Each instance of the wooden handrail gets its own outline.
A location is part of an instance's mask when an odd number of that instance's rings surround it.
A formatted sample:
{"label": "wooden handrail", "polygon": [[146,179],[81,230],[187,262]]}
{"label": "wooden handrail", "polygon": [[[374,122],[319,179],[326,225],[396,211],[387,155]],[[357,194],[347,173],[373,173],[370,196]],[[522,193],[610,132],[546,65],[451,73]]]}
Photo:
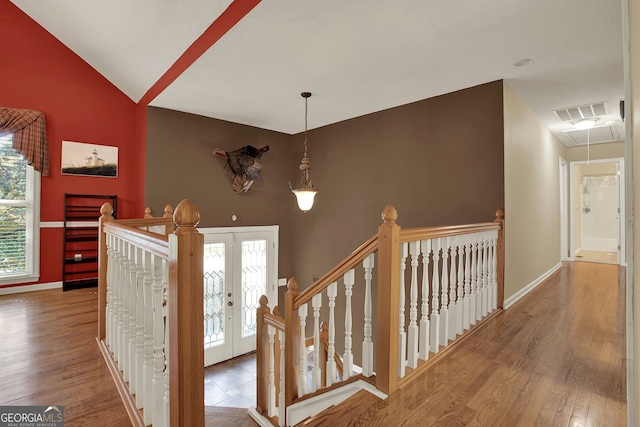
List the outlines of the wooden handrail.
{"label": "wooden handrail", "polygon": [[332,283],[342,277],[348,271],[352,269],[360,263],[368,255],[375,252],[378,247],[378,234],[369,239],[338,264],[329,272],[323,276],[309,287],[297,295],[294,301],[294,310],[311,300],[313,296],[318,294],[328,287]]}
{"label": "wooden handrail", "polygon": [[439,226],[402,229],[400,235],[400,239],[401,243],[412,241],[454,236],[459,235],[500,229],[501,225],[495,222],[490,222],[484,223],[462,225]]}
{"label": "wooden handrail", "polygon": [[114,221],[105,222],[103,228],[104,232],[115,236],[132,243],[148,252],[165,259],[169,258],[169,246],[168,237],[163,235],[139,229],[133,226],[125,225],[118,220]]}
{"label": "wooden handrail", "polygon": [[170,226],[172,229],[174,225],[173,218],[169,218],[161,217],[160,218],[154,217],[150,217],[148,218],[143,218],[129,219],[117,220],[117,224],[126,225],[132,227],[140,227],[163,226]]}
{"label": "wooden handrail", "polygon": [[[166,345],[169,381],[171,393],[168,425],[175,427],[204,427],[204,355],[202,349],[202,337],[204,333],[204,322],[202,285],[203,281],[204,237],[195,229],[201,217],[196,207],[188,200],[182,200],[172,217],[120,220],[113,220],[113,208],[106,203],[101,209],[99,240],[99,340],[104,346],[105,332],[105,315],[107,284],[107,256],[106,235],[111,235],[130,243],[144,251],[167,261],[168,270],[167,291],[167,323],[169,341]],[[155,226],[164,226],[168,236],[141,229]],[[137,414],[135,402],[129,409]],[[121,387],[118,392],[128,394],[128,390]],[[131,405],[132,399],[124,400],[126,405]],[[107,350],[104,357],[111,357],[111,353]],[[174,221],[177,228],[174,232]]]}
{"label": "wooden handrail", "polygon": [[271,326],[275,328],[278,330],[284,331],[285,329],[285,324],[284,319],[276,315],[266,312],[264,313],[263,314],[263,320],[266,325]]}

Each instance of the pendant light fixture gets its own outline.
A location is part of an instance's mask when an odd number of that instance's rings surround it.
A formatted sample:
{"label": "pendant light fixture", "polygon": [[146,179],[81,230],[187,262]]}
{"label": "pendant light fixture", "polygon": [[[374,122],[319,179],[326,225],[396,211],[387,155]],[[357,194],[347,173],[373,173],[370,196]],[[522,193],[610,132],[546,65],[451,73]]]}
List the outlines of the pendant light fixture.
{"label": "pendant light fixture", "polygon": [[309,92],[304,92],[300,94],[305,100],[305,124],[304,153],[303,158],[299,167],[302,173],[301,179],[297,186],[294,186],[290,180],[289,185],[296,198],[299,208],[304,212],[306,212],[312,208],[315,196],[318,190],[313,188],[313,185],[309,175],[309,171],[311,168],[309,160],[307,156],[307,143],[308,113],[308,106],[307,108],[308,99],[312,94]]}

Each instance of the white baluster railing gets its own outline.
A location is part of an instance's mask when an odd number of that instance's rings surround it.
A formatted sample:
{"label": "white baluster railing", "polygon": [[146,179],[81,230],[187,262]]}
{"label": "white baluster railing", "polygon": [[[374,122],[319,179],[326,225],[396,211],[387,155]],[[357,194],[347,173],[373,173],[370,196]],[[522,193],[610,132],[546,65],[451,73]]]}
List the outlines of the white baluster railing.
{"label": "white baluster railing", "polygon": [[[390,206],[383,213],[384,224],[379,227],[378,234],[370,239],[328,273],[299,293],[295,279],[290,279],[285,300],[285,316],[274,321],[274,315],[261,315],[269,325],[282,324],[282,346],[280,378],[268,379],[265,373],[264,391],[280,383],[277,408],[260,402],[256,407],[277,416],[279,425],[300,422],[280,419],[289,415],[288,406],[293,405],[292,412],[299,411],[304,401],[323,392],[324,387],[336,388],[340,382],[354,382],[357,376],[375,378],[376,387],[384,393],[391,392],[414,376],[412,370],[421,370],[432,353],[438,353],[454,342],[501,304],[502,241],[498,231],[502,229],[504,217],[494,223],[401,230],[395,222],[397,215]],[[313,338],[304,338],[310,304],[313,311]],[[336,310],[344,309],[344,330],[336,324]],[[352,352],[362,330],[362,353]],[[352,310],[352,302],[363,301],[362,314]],[[326,288],[329,309],[322,311],[322,299]],[[313,361],[308,360],[308,346],[313,345]],[[268,356],[264,356],[265,370],[270,378]],[[378,282],[374,282],[374,258],[378,272]],[[344,341],[344,353],[339,354],[342,337]],[[344,284],[344,296],[336,289]],[[379,293],[373,296],[371,289],[376,287]],[[328,322],[320,322],[328,315]],[[291,373],[296,366],[297,374]]]}
{"label": "white baluster railing", "polygon": [[431,305],[431,314],[430,323],[431,327],[430,336],[430,344],[431,352],[436,353],[439,351],[440,335],[440,292],[439,273],[440,251],[440,239],[438,238],[432,240],[433,256],[432,290]]}
{"label": "white baluster railing", "polygon": [[[166,427],[177,425],[204,426],[204,404],[204,398],[186,396],[184,390],[204,390],[204,368],[196,369],[203,349],[191,346],[191,335],[200,331],[202,319],[181,337],[174,333],[170,339],[169,329],[176,329],[177,324],[200,318],[198,309],[192,308],[202,306],[202,295],[196,291],[202,280],[202,261],[191,262],[185,255],[193,254],[200,260],[204,245],[202,236],[194,229],[200,215],[190,202],[184,200],[175,211],[179,221],[177,234],[167,236],[166,230],[173,229],[173,221],[169,218],[151,218],[147,220],[114,220],[111,214],[113,210],[108,204],[102,205],[100,222],[99,283],[99,341],[101,349],[133,424]],[[176,306],[179,300],[188,307],[172,307],[171,292],[176,292]],[[177,350],[174,362],[169,358],[170,341]],[[168,372],[175,370],[186,374],[172,379]],[[172,425],[169,415],[173,404],[177,414]],[[176,393],[170,401],[170,387],[176,380]],[[169,311],[175,314],[176,323],[172,325]],[[152,233],[151,229],[163,230],[162,234]],[[174,276],[170,277],[169,268],[171,263]],[[188,246],[188,251],[178,250]]]}
{"label": "white baluster railing", "polygon": [[407,366],[414,369],[418,366],[419,346],[418,341],[419,337],[418,322],[418,272],[420,249],[420,241],[412,241],[409,245],[411,260],[411,272],[410,295],[410,317],[407,340]]}
{"label": "white baluster railing", "polygon": [[344,277],[345,293],[345,299],[346,303],[345,310],[345,332],[344,347],[345,349],[343,357],[343,379],[347,379],[353,375],[352,335],[353,325],[352,317],[352,300],[353,288],[355,281],[355,273],[353,268],[345,273]]}
{"label": "white baluster railing", "polygon": [[[362,347],[362,374],[366,377],[371,377],[374,371],[373,360],[374,348],[372,338],[372,301],[371,288],[373,275],[371,274],[374,267],[374,254],[370,254],[364,258],[363,263],[365,283],[364,314],[364,337]],[[332,353],[327,356],[332,359]]]}
{"label": "white baluster railing", "polygon": [[398,377],[401,378],[405,376],[406,358],[406,343],[405,320],[405,277],[406,261],[408,254],[408,247],[407,243],[401,244],[400,269],[399,303],[398,342]]}
{"label": "white baluster railing", "polygon": [[422,256],[422,294],[421,317],[419,333],[420,333],[419,342],[419,357],[423,360],[428,360],[430,349],[430,332],[429,309],[429,267],[431,255],[431,240],[423,240],[420,244]]}

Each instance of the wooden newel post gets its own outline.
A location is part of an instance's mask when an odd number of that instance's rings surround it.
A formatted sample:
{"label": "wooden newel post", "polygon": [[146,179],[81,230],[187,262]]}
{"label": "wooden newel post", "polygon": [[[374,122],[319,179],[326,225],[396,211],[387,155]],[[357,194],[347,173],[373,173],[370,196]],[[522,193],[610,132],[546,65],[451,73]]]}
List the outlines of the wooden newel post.
{"label": "wooden newel post", "polygon": [[99,241],[98,276],[98,337],[100,341],[106,338],[106,314],[107,292],[107,278],[108,262],[106,236],[103,229],[105,222],[114,220],[113,213],[113,208],[109,203],[105,202],[100,208],[101,216],[99,219],[99,233],[98,237]]}
{"label": "wooden newel post", "polygon": [[299,372],[299,363],[300,345],[305,345],[300,343],[300,322],[297,309],[294,309],[294,305],[295,299],[298,295],[298,285],[295,278],[291,278],[287,285],[288,290],[285,296],[285,372],[285,407],[290,406],[298,395],[298,389],[297,380]]}
{"label": "wooden newel post", "polygon": [[263,415],[268,416],[267,374],[269,369],[269,362],[268,357],[269,353],[268,348],[269,341],[268,336],[268,326],[264,324],[264,314],[269,313],[268,300],[266,296],[262,295],[259,301],[260,305],[257,310],[257,328],[256,335],[257,339],[256,348],[257,394],[257,402],[256,406],[257,412]]}
{"label": "wooden newel post", "polygon": [[383,223],[378,230],[378,277],[376,355],[376,388],[388,395],[397,389],[398,355],[399,298],[400,274],[400,227],[396,224],[397,212],[393,206],[387,205],[382,214]]}
{"label": "wooden newel post", "polygon": [[170,427],[204,427],[204,351],[203,264],[204,236],[195,229],[200,219],[200,215],[193,202],[184,199],[176,208],[173,218],[177,228],[174,233],[169,235],[169,272],[168,295],[169,338],[170,420]]}
{"label": "wooden newel post", "polygon": [[497,287],[498,285],[497,294],[497,304],[498,308],[503,308],[504,304],[504,277],[505,255],[504,249],[505,245],[504,236],[504,229],[505,213],[501,208],[496,211],[496,217],[494,222],[501,224],[498,232],[497,249],[496,247],[497,255]]}

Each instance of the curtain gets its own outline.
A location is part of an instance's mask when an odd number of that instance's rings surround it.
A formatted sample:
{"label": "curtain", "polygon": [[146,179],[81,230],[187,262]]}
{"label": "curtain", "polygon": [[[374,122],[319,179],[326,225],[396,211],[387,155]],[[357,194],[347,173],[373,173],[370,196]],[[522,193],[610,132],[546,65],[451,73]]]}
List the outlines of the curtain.
{"label": "curtain", "polygon": [[50,168],[46,129],[46,123],[44,114],[38,111],[22,109],[16,109],[0,107],[0,137],[13,134],[13,148],[24,156],[28,163],[45,176],[50,176]]}

